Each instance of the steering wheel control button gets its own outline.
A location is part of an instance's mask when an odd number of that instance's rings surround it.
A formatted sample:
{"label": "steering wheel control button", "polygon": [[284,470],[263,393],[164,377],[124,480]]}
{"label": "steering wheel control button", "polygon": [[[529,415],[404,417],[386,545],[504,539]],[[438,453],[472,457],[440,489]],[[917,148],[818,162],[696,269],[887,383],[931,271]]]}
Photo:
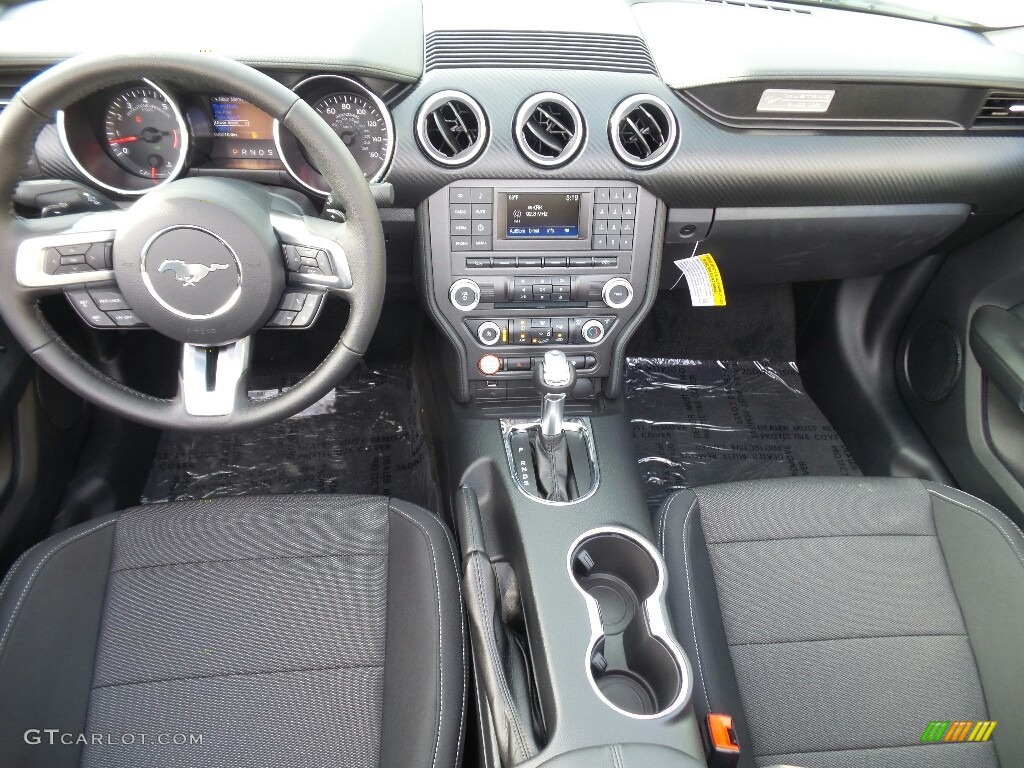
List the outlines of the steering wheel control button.
{"label": "steering wheel control button", "polygon": [[267,324],[268,327],[291,327],[298,312],[280,310],[274,314]]}
{"label": "steering wheel control button", "polygon": [[467,279],[459,279],[451,287],[449,293],[449,298],[453,306],[460,311],[467,312],[476,308],[480,302],[481,296],[480,286],[474,281]]}
{"label": "steering wheel control button", "polygon": [[118,327],[140,327],[146,324],[131,310],[127,309],[107,313]]}
{"label": "steering wheel control button", "polygon": [[495,355],[488,354],[481,357],[478,363],[478,369],[485,375],[493,375],[501,371],[502,365],[501,359]]}
{"label": "steering wheel control button", "polygon": [[324,294],[318,294],[314,293],[307,296],[302,308],[296,315],[292,323],[292,328],[307,327],[313,323],[324,298]]}
{"label": "steering wheel control button", "polygon": [[129,309],[129,306],[121,293],[115,289],[109,288],[89,288],[88,292],[98,308],[106,312]]}
{"label": "steering wheel control button", "polygon": [[621,278],[613,278],[604,284],[601,295],[603,302],[609,307],[615,309],[622,309],[630,305],[634,295],[632,287],[628,280]]}
{"label": "steering wheel control button", "polygon": [[485,321],[477,328],[477,337],[481,344],[485,346],[493,346],[499,343],[501,339],[501,330],[497,323],[490,321]]}
{"label": "steering wheel control button", "polygon": [[88,246],[88,250],[85,253],[85,261],[93,270],[99,270],[112,269],[113,265],[112,256],[112,242],[106,242],[104,243],[94,243]]}
{"label": "steering wheel control button", "polygon": [[66,292],[68,300],[83,320],[88,324],[94,327],[105,328],[114,327],[115,323],[110,317],[97,307],[87,290],[80,289]]}
{"label": "steering wheel control button", "polygon": [[287,291],[283,296],[278,308],[281,310],[296,312],[300,311],[303,307],[307,298],[307,294],[301,292]]}
{"label": "steering wheel control button", "polygon": [[605,327],[599,320],[588,320],[583,325],[581,331],[583,339],[586,343],[595,344],[600,342],[605,337]]}

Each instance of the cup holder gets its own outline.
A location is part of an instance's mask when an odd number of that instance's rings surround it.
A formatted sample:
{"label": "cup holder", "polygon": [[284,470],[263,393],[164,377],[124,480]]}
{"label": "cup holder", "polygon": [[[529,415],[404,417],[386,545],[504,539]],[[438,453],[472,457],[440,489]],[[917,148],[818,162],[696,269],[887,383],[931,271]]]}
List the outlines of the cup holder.
{"label": "cup holder", "polygon": [[665,569],[659,553],[644,539],[628,529],[602,528],[583,535],[572,547],[569,554],[569,572],[586,598],[592,627],[592,636],[586,661],[587,671],[598,694],[612,708],[631,717],[645,719],[664,717],[681,709],[687,703],[692,687],[689,662],[669,631],[664,609]]}

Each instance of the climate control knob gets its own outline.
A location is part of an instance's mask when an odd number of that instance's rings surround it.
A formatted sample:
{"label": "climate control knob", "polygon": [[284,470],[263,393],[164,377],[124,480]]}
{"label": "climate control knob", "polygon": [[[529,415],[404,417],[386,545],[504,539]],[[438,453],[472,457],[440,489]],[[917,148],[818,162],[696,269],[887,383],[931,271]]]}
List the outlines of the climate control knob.
{"label": "climate control knob", "polygon": [[453,306],[460,311],[465,312],[471,311],[478,306],[481,296],[481,291],[479,286],[475,281],[468,279],[460,279],[451,285],[449,293],[449,298]]}
{"label": "climate control knob", "polygon": [[605,338],[606,330],[604,325],[600,320],[592,319],[584,323],[581,329],[581,334],[584,342],[591,344],[597,344]]}
{"label": "climate control knob", "polygon": [[481,323],[477,330],[477,338],[482,345],[487,346],[493,346],[501,340],[501,330],[497,323],[490,321],[486,321]]}
{"label": "climate control knob", "polygon": [[623,278],[613,278],[605,283],[602,289],[602,300],[609,307],[613,309],[622,309],[630,305],[633,299],[633,289],[629,281]]}

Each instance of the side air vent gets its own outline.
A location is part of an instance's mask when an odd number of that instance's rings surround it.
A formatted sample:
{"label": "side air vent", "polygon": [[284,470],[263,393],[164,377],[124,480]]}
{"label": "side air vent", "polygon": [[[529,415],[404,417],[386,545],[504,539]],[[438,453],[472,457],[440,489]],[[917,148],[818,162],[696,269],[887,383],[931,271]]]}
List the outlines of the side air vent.
{"label": "side air vent", "polygon": [[39,73],[35,71],[16,70],[12,71],[0,71],[0,111],[11,102],[19,89],[27,82]]}
{"label": "side air vent", "polygon": [[522,68],[587,70],[658,75],[657,69],[644,40],[635,36],[592,33],[568,33],[537,30],[517,31],[493,31],[468,30],[464,31],[438,31],[427,34],[425,46],[425,62],[427,71],[448,68]]}
{"label": "side air vent", "polygon": [[473,98],[460,91],[449,90],[436,93],[425,101],[419,111],[416,122],[417,137],[423,151],[435,162],[450,167],[465,165],[477,157],[484,148],[487,138],[487,125],[483,110]]}
{"label": "side air vent", "polygon": [[1015,129],[1024,129],[1024,91],[992,91],[987,98],[976,118],[972,127],[977,128]]}
{"label": "side air vent", "polygon": [[620,103],[613,113],[609,125],[610,141],[615,152],[623,162],[636,167],[649,167],[663,160],[673,150],[677,135],[677,123],[670,107],[661,99],[649,94],[642,94],[631,97]]}
{"label": "side air vent", "polygon": [[809,15],[813,11],[803,8],[794,8],[790,6],[756,2],[748,2],[741,0],[703,0],[707,3],[764,10],[768,10]]}
{"label": "side air vent", "polygon": [[514,125],[515,139],[524,156],[533,163],[547,167],[559,166],[569,161],[582,146],[585,130],[583,119],[577,107],[565,97],[557,93],[545,92],[530,97],[518,109]]}

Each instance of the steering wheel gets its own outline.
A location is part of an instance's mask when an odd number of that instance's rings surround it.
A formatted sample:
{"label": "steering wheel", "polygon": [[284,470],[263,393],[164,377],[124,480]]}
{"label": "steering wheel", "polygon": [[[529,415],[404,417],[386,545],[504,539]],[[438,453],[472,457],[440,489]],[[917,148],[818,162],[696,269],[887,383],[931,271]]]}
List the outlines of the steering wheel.
{"label": "steering wheel", "polygon": [[[367,182],[344,143],[313,109],[288,88],[256,70],[227,58],[205,54],[77,55],[29,81],[0,115],[0,316],[37,364],[86,400],[128,419],[162,429],[215,432],[254,428],[293,415],[327,394],[355,366],[366,349],[380,315],[385,283],[385,249],[380,219]],[[244,98],[277,119],[302,143],[332,190],[333,206],[345,211],[344,224],[285,211],[264,188],[246,182],[206,177],[177,180],[156,188],[126,210],[37,219],[18,218],[11,198],[35,138],[57,110],[104,88],[141,77],[190,81]],[[156,398],[127,387],[96,370],[58,335],[37,306],[43,296],[114,281],[135,315],[148,326],[183,345],[178,394],[172,399]],[[272,318],[289,288],[320,301],[325,292],[342,296],[350,306],[349,319],[335,347],[313,372],[287,391],[271,399],[249,400],[246,385],[252,335]],[[62,268],[60,252],[71,245],[88,254],[88,267]],[[312,256],[319,266],[303,268],[301,255]]]}

